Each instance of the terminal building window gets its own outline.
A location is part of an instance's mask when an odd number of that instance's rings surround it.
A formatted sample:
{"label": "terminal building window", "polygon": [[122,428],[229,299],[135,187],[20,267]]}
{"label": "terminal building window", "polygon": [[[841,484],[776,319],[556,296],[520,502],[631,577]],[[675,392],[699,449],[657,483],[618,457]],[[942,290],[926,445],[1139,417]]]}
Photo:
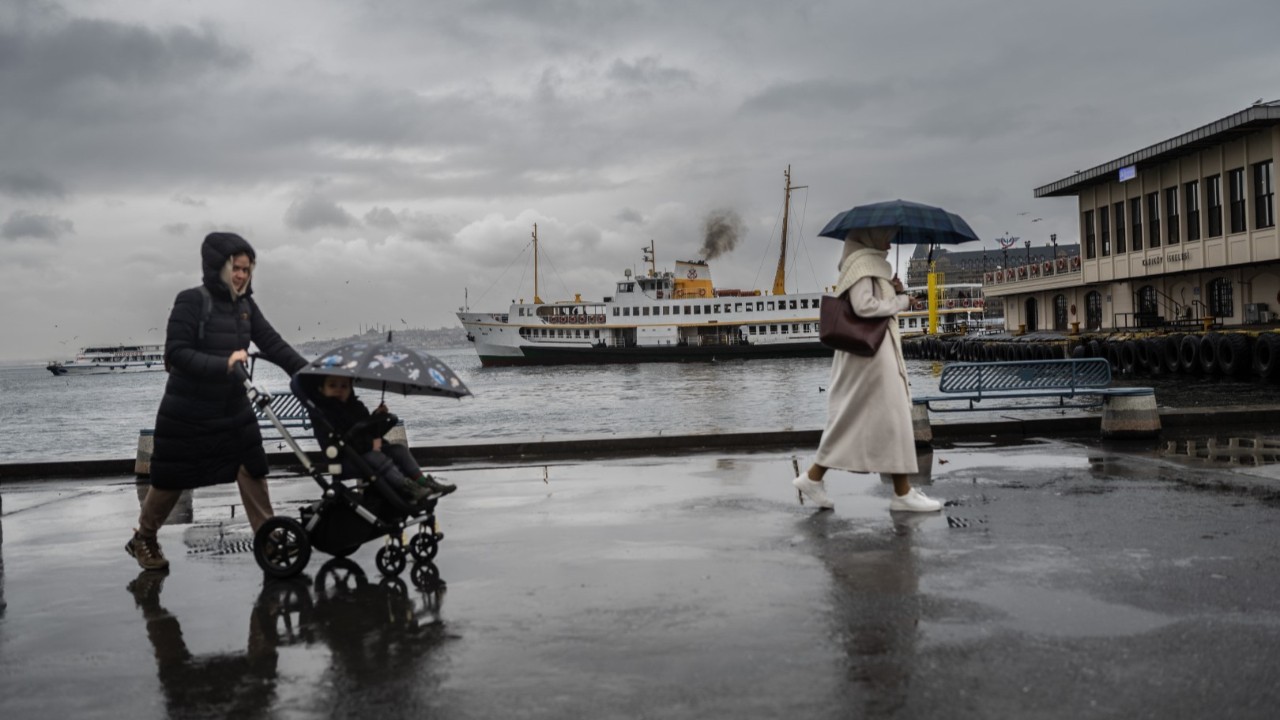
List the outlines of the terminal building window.
{"label": "terminal building window", "polygon": [[1059,331],[1065,331],[1067,328],[1067,301],[1065,295],[1059,294],[1054,297],[1054,330]]}
{"label": "terminal building window", "polygon": [[1188,242],[1200,240],[1200,208],[1199,181],[1191,181],[1184,184],[1184,193]]}
{"label": "terminal building window", "polygon": [[1223,229],[1223,212],[1222,207],[1223,199],[1220,175],[1214,175],[1205,179],[1206,185],[1206,195],[1208,214],[1208,237],[1218,237],[1222,235]]}
{"label": "terminal building window", "polygon": [[1167,231],[1167,244],[1174,245],[1180,243],[1179,225],[1178,188],[1176,186],[1165,189],[1165,207]]}
{"label": "terminal building window", "polygon": [[1092,210],[1083,212],[1083,223],[1084,227],[1086,259],[1094,259],[1097,257],[1096,246],[1096,239],[1093,220],[1095,215]]}
{"label": "terminal building window", "polygon": [[1143,248],[1143,232],[1141,198],[1133,198],[1129,200],[1130,217],[1132,224],[1132,249],[1140,252]]}
{"label": "terminal building window", "polygon": [[1085,299],[1086,321],[1087,328],[1091,330],[1099,330],[1102,326],[1102,307],[1101,294],[1097,291],[1092,291],[1087,293]]}
{"label": "terminal building window", "polygon": [[1271,160],[1253,165],[1255,224],[1255,229],[1268,228],[1275,226],[1273,173]]}
{"label": "terminal building window", "polygon": [[1246,231],[1244,172],[1243,168],[1237,168],[1229,172],[1230,225],[1230,233],[1241,233]]}
{"label": "terminal building window", "polygon": [[1110,230],[1109,206],[1103,206],[1098,209],[1098,213],[1101,254],[1104,258],[1111,254]]}
{"label": "terminal building window", "polygon": [[1147,209],[1148,241],[1148,246],[1151,250],[1161,246],[1159,202],[1159,192],[1147,193],[1146,199]]}
{"label": "terminal building window", "polygon": [[1208,285],[1208,297],[1209,311],[1215,318],[1225,318],[1234,317],[1234,311],[1231,282],[1225,278],[1218,278],[1211,281]]}
{"label": "terminal building window", "polygon": [[1115,250],[1117,254],[1122,254],[1126,252],[1125,205],[1123,201],[1114,204],[1115,240]]}

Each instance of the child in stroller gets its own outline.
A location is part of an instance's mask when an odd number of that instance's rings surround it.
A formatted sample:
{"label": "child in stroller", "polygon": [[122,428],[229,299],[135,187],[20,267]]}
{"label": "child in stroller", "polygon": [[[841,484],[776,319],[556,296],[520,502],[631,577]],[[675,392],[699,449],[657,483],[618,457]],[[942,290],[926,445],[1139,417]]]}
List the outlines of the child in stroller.
{"label": "child in stroller", "polygon": [[[317,396],[313,396],[316,411],[321,413],[333,432],[344,437],[347,444],[353,448],[374,471],[407,499],[417,502],[439,498],[456,490],[456,486],[438,481],[419,467],[408,448],[402,445],[384,442],[383,437],[398,421],[383,402],[371,413],[354,393],[351,378],[336,376],[324,376]],[[322,446],[327,440],[327,432],[321,428],[322,423],[314,423],[315,435]]]}

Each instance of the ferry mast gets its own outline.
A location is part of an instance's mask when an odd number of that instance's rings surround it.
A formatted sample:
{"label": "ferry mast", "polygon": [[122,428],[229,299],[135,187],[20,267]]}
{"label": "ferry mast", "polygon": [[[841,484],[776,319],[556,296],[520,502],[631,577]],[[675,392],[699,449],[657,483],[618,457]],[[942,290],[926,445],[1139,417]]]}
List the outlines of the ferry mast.
{"label": "ferry mast", "polygon": [[776,272],[772,292],[775,296],[786,294],[785,287],[785,268],[787,252],[787,242],[789,219],[789,205],[791,190],[796,189],[803,189],[809,186],[791,186],[790,164],[784,173],[785,181],[783,218],[782,224],[780,257]]}

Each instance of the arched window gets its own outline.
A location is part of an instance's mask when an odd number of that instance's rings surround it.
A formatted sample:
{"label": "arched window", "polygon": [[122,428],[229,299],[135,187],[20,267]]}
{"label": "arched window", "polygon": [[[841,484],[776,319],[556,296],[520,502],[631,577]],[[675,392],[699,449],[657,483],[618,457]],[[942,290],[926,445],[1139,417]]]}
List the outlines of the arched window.
{"label": "arched window", "polygon": [[1097,291],[1090,291],[1085,298],[1086,320],[1086,325],[1089,330],[1101,330],[1103,315],[1101,294]]}
{"label": "arched window", "polygon": [[1139,289],[1137,296],[1138,302],[1138,311],[1140,314],[1153,316],[1159,313],[1158,302],[1156,289],[1150,285],[1146,285]]}
{"label": "arched window", "polygon": [[1217,278],[1209,282],[1207,289],[1209,311],[1212,316],[1219,318],[1234,317],[1234,308],[1231,282],[1225,278]]}
{"label": "arched window", "polygon": [[1033,332],[1037,330],[1037,303],[1035,297],[1029,297],[1025,303],[1025,327],[1028,332]]}
{"label": "arched window", "polygon": [[1059,294],[1054,297],[1053,303],[1054,313],[1054,319],[1053,323],[1055,331],[1064,331],[1067,329],[1068,317],[1067,300],[1064,294]]}

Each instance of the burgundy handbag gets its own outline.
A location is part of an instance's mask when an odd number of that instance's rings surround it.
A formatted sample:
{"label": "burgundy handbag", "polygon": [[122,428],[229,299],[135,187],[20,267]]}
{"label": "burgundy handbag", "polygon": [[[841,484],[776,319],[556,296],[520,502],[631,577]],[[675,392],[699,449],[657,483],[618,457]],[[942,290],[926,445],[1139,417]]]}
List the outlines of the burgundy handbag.
{"label": "burgundy handbag", "polygon": [[823,295],[820,307],[819,338],[824,345],[861,356],[874,356],[883,341],[893,317],[864,318],[856,314],[853,310],[846,291],[840,295]]}

